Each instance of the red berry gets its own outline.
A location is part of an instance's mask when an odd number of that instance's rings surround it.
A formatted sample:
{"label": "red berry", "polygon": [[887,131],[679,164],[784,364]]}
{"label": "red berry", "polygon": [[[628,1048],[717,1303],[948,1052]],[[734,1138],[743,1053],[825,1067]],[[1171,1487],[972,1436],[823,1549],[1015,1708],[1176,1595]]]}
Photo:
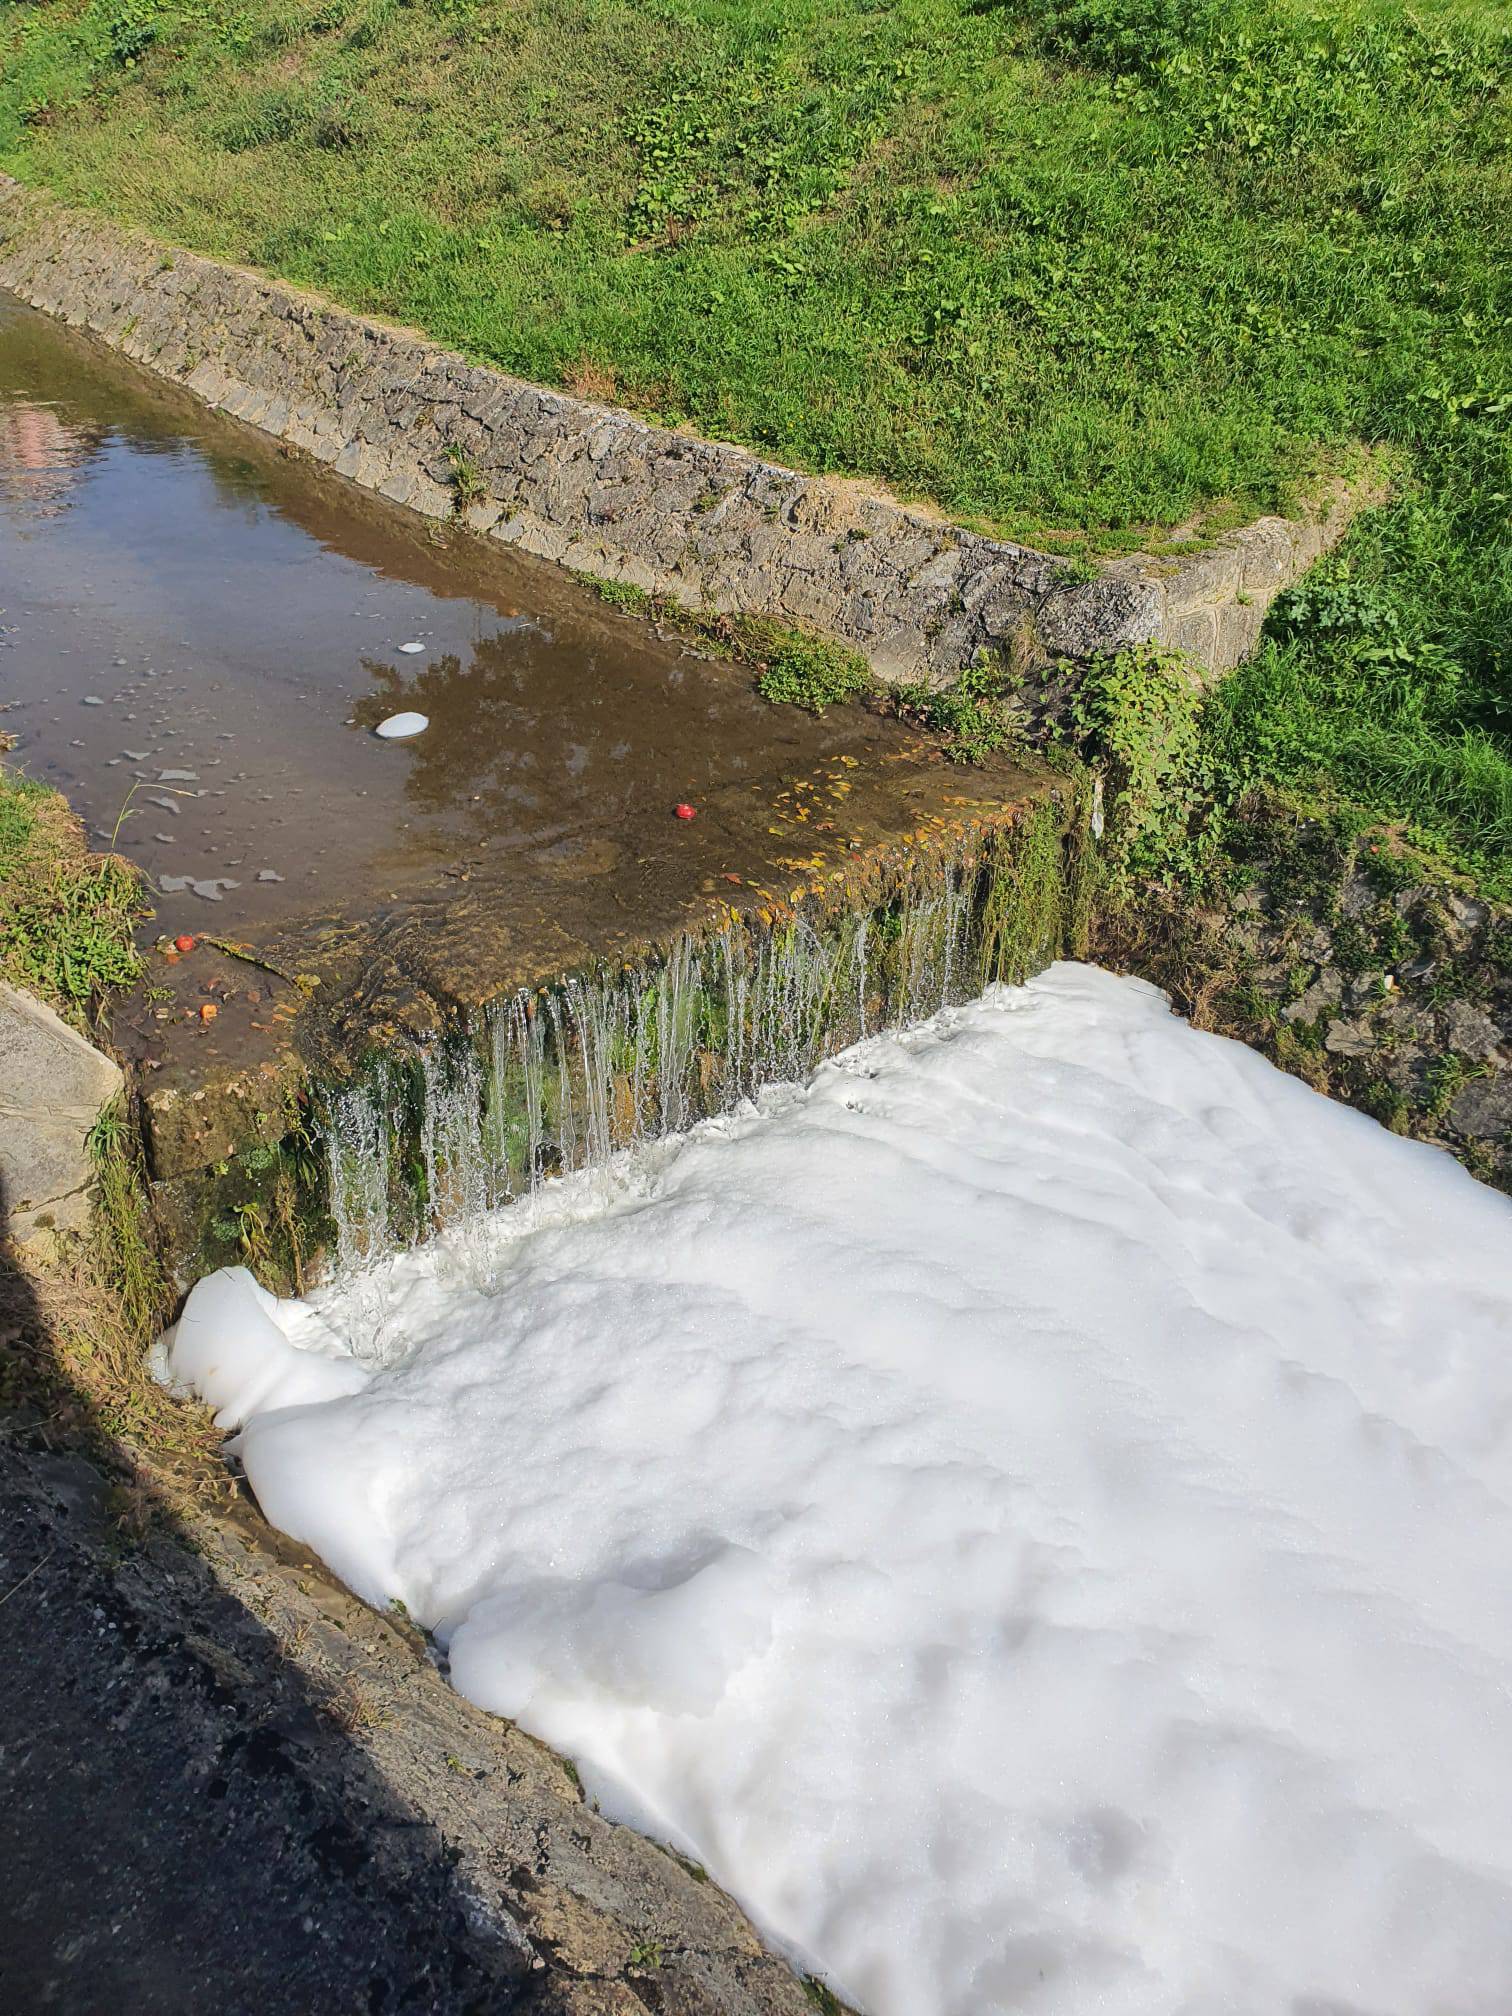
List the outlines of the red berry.
{"label": "red berry", "polygon": [[697,816],[695,808],[690,804],[684,802],[676,805],[674,809],[675,816],[681,821],[691,821]]}
{"label": "red berry", "polygon": [[189,953],[195,949],[196,941],[193,936],[186,934],[181,934],[174,939],[175,949],[181,953]]}

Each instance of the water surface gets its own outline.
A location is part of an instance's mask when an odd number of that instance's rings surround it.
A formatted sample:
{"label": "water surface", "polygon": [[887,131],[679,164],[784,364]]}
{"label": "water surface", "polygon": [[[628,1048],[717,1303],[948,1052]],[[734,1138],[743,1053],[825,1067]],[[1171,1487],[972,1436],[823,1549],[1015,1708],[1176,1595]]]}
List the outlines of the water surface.
{"label": "water surface", "polygon": [[[837,732],[759,703],[745,673],[700,661],[611,610],[562,572],[388,506],[112,356],[100,346],[0,294],[0,724],[18,736],[17,761],[70,796],[99,844],[114,842],[144,868],[160,893],[159,921],[170,928],[274,921],[313,907],[359,914],[508,852],[592,855],[607,831],[615,858],[635,859],[638,832],[660,834],[676,801],[702,802],[833,744]],[[382,743],[370,731],[383,715],[412,707],[430,716],[430,730],[411,743]]]}

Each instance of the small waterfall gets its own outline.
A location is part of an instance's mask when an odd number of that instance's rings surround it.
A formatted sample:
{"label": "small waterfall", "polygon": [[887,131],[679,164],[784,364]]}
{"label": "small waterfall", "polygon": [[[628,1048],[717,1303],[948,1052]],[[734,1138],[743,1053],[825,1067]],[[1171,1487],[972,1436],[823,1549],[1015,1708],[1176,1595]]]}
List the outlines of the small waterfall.
{"label": "small waterfall", "polygon": [[805,1080],[827,1056],[868,1035],[917,1023],[945,1006],[975,998],[992,979],[1022,977],[1056,952],[1062,928],[1059,830],[1045,810],[1037,843],[1033,818],[950,862],[917,863],[887,895],[850,911],[814,918],[801,911],[767,924],[737,918],[703,939],[681,938],[659,962],[573,975],[554,985],[501,998],[476,1016],[473,1023],[405,1056],[386,1053],[329,1101],[325,1137],[337,1270],[350,1276],[386,1252],[527,1195],[558,1172],[606,1166],[614,1155],[736,1106],[768,1084]]}

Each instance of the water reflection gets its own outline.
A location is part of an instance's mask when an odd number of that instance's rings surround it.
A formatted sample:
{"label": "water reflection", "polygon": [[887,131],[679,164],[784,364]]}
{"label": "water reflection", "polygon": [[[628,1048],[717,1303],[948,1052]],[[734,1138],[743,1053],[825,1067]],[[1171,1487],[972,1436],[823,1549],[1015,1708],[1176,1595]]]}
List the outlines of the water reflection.
{"label": "water reflection", "polygon": [[445,653],[417,667],[374,658],[363,661],[372,688],[353,715],[353,727],[366,732],[391,713],[413,710],[428,716],[429,729],[404,745],[408,765],[404,782],[405,800],[423,813],[458,815],[474,831],[547,842],[582,825],[659,813],[680,798],[742,777],[771,735],[772,715],[752,707],[746,680],[730,668],[689,660],[638,661],[563,641],[547,626],[523,619],[478,638],[469,654]]}
{"label": "water reflection", "polygon": [[54,517],[67,506],[71,490],[79,482],[107,436],[108,429],[69,423],[53,405],[0,399],[0,502],[25,518],[41,520]]}

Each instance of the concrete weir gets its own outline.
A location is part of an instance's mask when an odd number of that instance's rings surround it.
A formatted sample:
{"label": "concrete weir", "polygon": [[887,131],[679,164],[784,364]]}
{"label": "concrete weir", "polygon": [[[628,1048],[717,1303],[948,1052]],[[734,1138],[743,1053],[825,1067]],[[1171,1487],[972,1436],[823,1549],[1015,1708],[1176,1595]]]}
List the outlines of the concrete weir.
{"label": "concrete weir", "polygon": [[[730,1108],[768,1082],[803,1078],[826,1056],[863,1036],[916,1021],[998,979],[1021,979],[1080,942],[1083,811],[1073,785],[1052,769],[1001,762],[966,779],[925,742],[873,721],[868,735],[706,811],[680,851],[680,823],[627,870],[604,869],[589,843],[566,868],[535,852],[533,875],[517,861],[445,900],[413,900],[371,921],[303,917],[235,948],[222,939],[200,974],[221,1005],[211,1031],[185,1020],[155,1032],[155,1068],[142,1081],[140,1109],[152,1194],[167,1253],[182,1282],[244,1251],[264,1275],[298,1285],[336,1263],[349,1270],[460,1219],[525,1194],[545,1179]],[[257,1006],[243,1006],[249,971]]]}
{"label": "concrete weir", "polygon": [[[1077,787],[1033,758],[966,767],[879,705],[812,714],[762,702],[748,667],[694,653],[553,567],[400,510],[136,369],[88,335],[0,299],[0,556],[16,626],[5,679],[21,764],[66,793],[92,834],[139,865],[152,911],[149,983],[113,1011],[164,1246],[179,1284],[239,1256],[293,1284],[338,1256],[350,1266],[565,1170],[731,1105],[772,1079],[803,1077],[832,1049],[1037,966],[1073,936],[1065,885]],[[408,709],[429,723],[412,741],[388,742],[371,732],[385,716]]]}

